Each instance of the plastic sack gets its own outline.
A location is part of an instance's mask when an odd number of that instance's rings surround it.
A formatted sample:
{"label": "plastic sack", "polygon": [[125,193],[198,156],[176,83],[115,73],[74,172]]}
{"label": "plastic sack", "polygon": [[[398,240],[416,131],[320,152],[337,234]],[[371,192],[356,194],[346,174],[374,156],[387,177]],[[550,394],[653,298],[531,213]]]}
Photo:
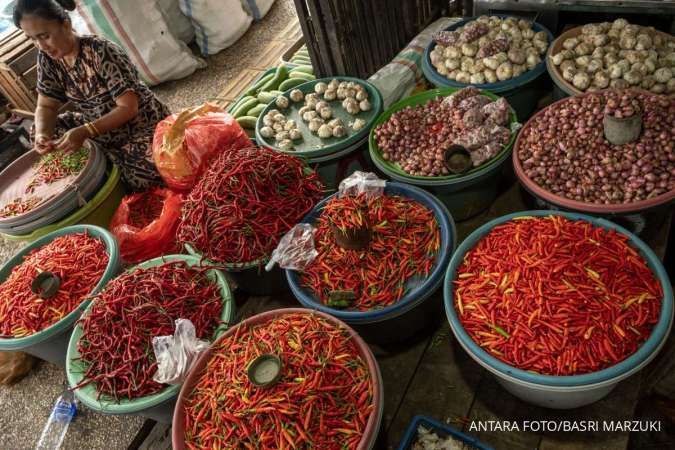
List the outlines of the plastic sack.
{"label": "plastic sack", "polygon": [[377,197],[382,195],[386,184],[385,180],[379,179],[374,173],[358,171],[355,171],[354,173],[340,182],[338,191],[340,197],[349,196],[356,196],[365,192],[367,197]]}
{"label": "plastic sack", "polygon": [[[182,196],[167,189],[158,188],[150,191],[130,195],[123,198],[112,219],[110,226],[111,232],[119,242],[120,254],[124,261],[133,264],[165,254],[174,252],[176,245],[176,233],[180,218],[182,202]],[[146,216],[152,216],[157,217],[148,223],[139,224],[134,215],[137,210],[143,210]],[[162,202],[157,210],[157,204],[158,200]],[[156,211],[148,211],[152,209]]]}
{"label": "plastic sack", "polygon": [[262,19],[269,11],[274,4],[275,0],[241,0],[242,5],[249,15],[253,17],[254,20],[258,21]]}
{"label": "plastic sack", "polygon": [[315,248],[314,237],[316,230],[312,225],[304,223],[296,225],[284,235],[275,249],[272,254],[269,263],[264,267],[267,272],[271,271],[275,264],[279,264],[280,268],[301,271],[305,269],[319,255]]}
{"label": "plastic sack", "polygon": [[152,342],[155,357],[158,364],[157,370],[153,376],[153,380],[159,383],[175,385],[180,384],[185,380],[192,366],[202,352],[208,349],[210,342],[197,339],[194,325],[189,319],[177,319],[175,322],[175,331],[173,336],[165,336],[153,337]]}
{"label": "plastic sack", "polygon": [[202,55],[212,55],[234,44],[249,28],[253,20],[245,11],[240,0],[181,0],[179,4],[182,11],[192,22],[196,34],[195,38]]}
{"label": "plastic sack", "polygon": [[195,37],[195,32],[192,24],[189,18],[181,12],[179,2],[180,0],[158,0],[158,6],[164,17],[170,30],[172,31],[176,38],[183,42],[188,43],[192,42]]}
{"label": "plastic sack", "polygon": [[191,189],[205,168],[207,162],[220,152],[250,146],[251,142],[245,131],[232,116],[217,106],[208,103],[201,106],[174,114],[161,121],[156,127],[152,146],[153,158],[160,174],[169,187],[178,191],[186,191]]}

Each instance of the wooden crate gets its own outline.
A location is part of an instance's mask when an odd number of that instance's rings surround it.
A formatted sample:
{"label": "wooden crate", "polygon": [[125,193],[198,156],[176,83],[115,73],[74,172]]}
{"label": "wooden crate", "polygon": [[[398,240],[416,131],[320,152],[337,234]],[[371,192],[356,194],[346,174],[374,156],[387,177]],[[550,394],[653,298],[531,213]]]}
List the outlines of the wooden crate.
{"label": "wooden crate", "polygon": [[420,32],[435,20],[447,14],[449,5],[448,0],[373,0],[365,2],[358,0],[294,0],[302,31],[306,41],[315,71],[318,77],[341,75],[367,78],[386,64]]}
{"label": "wooden crate", "polygon": [[0,90],[15,109],[33,111],[36,106],[37,95],[35,90],[37,82],[37,69],[36,65],[38,50],[27,36],[20,30],[16,30],[0,41]]}

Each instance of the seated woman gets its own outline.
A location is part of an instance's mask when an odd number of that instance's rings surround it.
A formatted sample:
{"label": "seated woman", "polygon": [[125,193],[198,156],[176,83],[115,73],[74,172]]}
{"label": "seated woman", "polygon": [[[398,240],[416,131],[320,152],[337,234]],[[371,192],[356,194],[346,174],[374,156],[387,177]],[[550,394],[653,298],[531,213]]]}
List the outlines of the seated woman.
{"label": "seated woman", "polygon": [[[13,16],[14,22],[38,47],[38,100],[35,115],[35,129],[34,148],[42,154],[56,149],[70,151],[79,149],[88,137],[98,143],[112,162],[120,167],[124,183],[133,190],[141,190],[163,182],[152,160],[152,138],[156,124],[170,114],[169,108],[162,104],[142,81],[128,57],[120,47],[102,38],[91,36],[79,36],[75,34],[65,8],[72,11],[75,7],[75,0],[17,0]],[[58,115],[58,109],[68,100],[77,111]]]}

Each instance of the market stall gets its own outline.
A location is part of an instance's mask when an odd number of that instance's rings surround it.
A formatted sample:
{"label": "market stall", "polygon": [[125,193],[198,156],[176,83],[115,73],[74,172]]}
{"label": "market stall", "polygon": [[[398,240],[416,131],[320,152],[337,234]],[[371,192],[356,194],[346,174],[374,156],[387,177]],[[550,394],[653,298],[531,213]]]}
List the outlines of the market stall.
{"label": "market stall", "polygon": [[[242,447],[258,444],[265,448],[435,448],[432,443],[449,437],[476,448],[627,448],[636,438],[629,426],[603,431],[603,426],[646,416],[639,405],[663,379],[663,362],[673,356],[673,289],[664,262],[675,202],[675,39],[668,33],[621,19],[583,25],[564,33],[527,18],[504,15],[443,19],[444,2],[425,2],[411,15],[412,2],[386,13],[369,45],[356,31],[363,26],[360,8],[349,26],[324,13],[326,2],[297,2],[300,16],[324,18],[300,22],[306,37],[315,32],[319,39],[292,45],[281,61],[254,70],[226,88],[226,101],[208,102],[171,114],[155,126],[151,158],[165,186],[123,196],[116,165],[107,162],[95,144],[72,153],[25,154],[0,173],[0,231],[11,239],[33,241],[0,271],[1,349],[20,349],[65,365],[70,389],[86,407],[106,415],[137,415],[155,420],[176,448]],[[54,328],[60,335],[47,352],[32,347]],[[600,423],[600,428],[560,430],[553,425],[565,422]],[[86,271],[86,286],[78,286],[71,272]],[[55,288],[63,305],[47,304]],[[323,53],[331,38],[345,44]],[[11,296],[18,285],[24,290],[19,303]],[[349,12],[331,2],[336,16]],[[402,24],[400,33],[377,40]],[[373,45],[375,59],[363,58]],[[257,61],[271,61],[267,51]]]}

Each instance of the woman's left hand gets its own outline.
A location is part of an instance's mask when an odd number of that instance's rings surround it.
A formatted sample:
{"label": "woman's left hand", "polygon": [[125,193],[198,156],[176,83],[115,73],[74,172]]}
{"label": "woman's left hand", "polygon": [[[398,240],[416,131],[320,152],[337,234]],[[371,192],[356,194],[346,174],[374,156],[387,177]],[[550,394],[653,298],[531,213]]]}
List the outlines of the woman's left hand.
{"label": "woman's left hand", "polygon": [[74,128],[67,131],[54,145],[56,149],[61,150],[67,152],[71,152],[79,150],[82,146],[85,140],[90,137],[89,131],[83,126]]}

